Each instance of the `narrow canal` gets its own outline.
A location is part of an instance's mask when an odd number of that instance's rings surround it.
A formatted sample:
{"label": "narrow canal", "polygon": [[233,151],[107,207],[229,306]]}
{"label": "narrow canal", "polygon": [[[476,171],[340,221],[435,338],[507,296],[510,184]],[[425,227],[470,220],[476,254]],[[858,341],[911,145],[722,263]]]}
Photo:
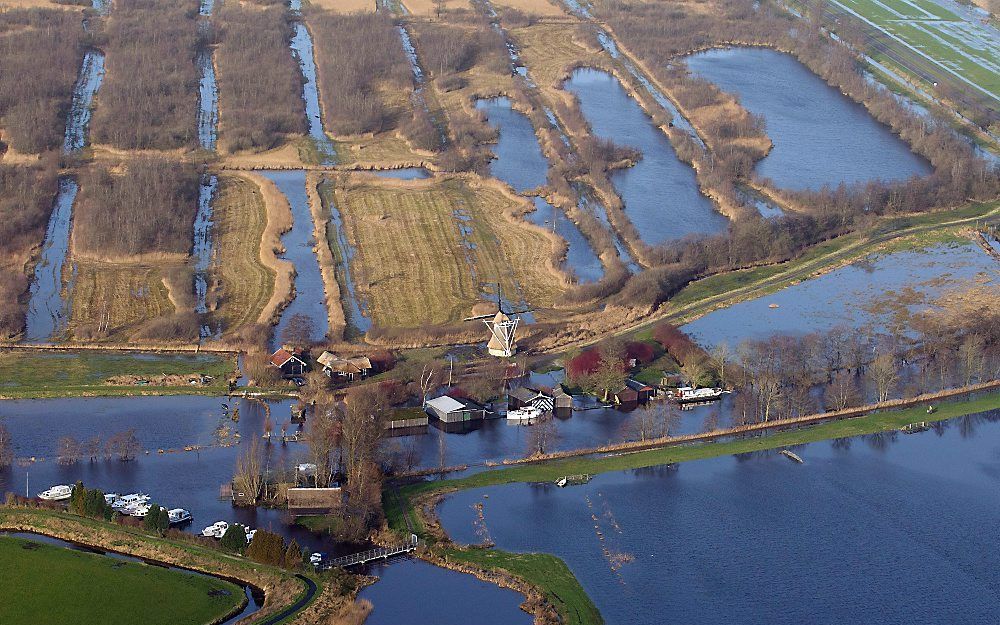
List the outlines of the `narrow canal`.
{"label": "narrow canal", "polygon": [[586,485],[560,488],[550,484],[516,484],[456,493],[439,507],[444,528],[460,543],[478,543],[473,505],[482,504],[486,527],[500,550],[555,553],[567,562],[608,623],[627,625],[727,622],[781,624],[831,622],[917,624],[993,622],[1000,600],[1000,571],[988,556],[1000,550],[1000,534],[992,530],[1000,521],[1000,415],[995,411],[949,421],[917,435],[891,433],[812,444],[795,449],[806,463],[799,465],[773,451],[599,475]]}
{"label": "narrow canal", "polygon": [[[354,247],[349,242],[341,215],[335,201],[334,192],[325,194],[327,206],[330,212],[330,222],[328,226],[336,242],[334,255],[337,265],[336,270],[337,278],[341,291],[341,298],[347,324],[347,338],[355,338],[371,329],[372,321],[364,302],[358,296],[351,267],[355,253]],[[427,170],[417,169],[416,171],[396,170],[403,173],[400,179],[417,179],[424,178],[419,173]]]}
{"label": "narrow canal", "polygon": [[637,228],[644,242],[652,245],[694,234],[718,232],[726,227],[727,221],[715,208],[711,200],[700,193],[693,168],[678,159],[669,140],[653,123],[640,106],[625,90],[615,77],[603,71],[582,68],[574,71],[564,85],[566,90],[577,96],[582,111],[595,135],[641,151],[642,158],[635,166],[614,172],[611,179],[625,204],[625,212]]}
{"label": "narrow canal", "polygon": [[289,6],[294,19],[293,36],[290,43],[292,52],[299,64],[303,79],[303,95],[308,127],[308,133],[316,148],[318,163],[322,165],[332,165],[336,163],[337,155],[333,141],[327,136],[322,124],[322,109],[319,98],[316,66],[312,38],[301,18],[301,0],[290,0]]}
{"label": "narrow canal", "polygon": [[[524,193],[547,185],[548,163],[541,149],[530,120],[523,114],[513,109],[508,98],[478,99],[474,106],[486,114],[490,124],[497,128],[499,135],[497,144],[492,147],[496,157],[490,164],[491,175],[507,183],[517,192]],[[540,197],[534,197],[535,210],[525,216],[531,222],[543,228],[549,229],[564,239],[567,244],[566,265],[581,282],[593,282],[603,277],[603,268],[599,258],[578,228],[565,214]]]}
{"label": "narrow canal", "polygon": [[687,57],[688,68],[696,75],[711,81],[723,90],[737,95],[745,109],[766,119],[766,133],[773,142],[773,149],[755,168],[759,177],[772,179],[778,186],[793,189],[819,189],[825,185],[835,187],[840,184],[862,183],[873,179],[900,180],[931,173],[931,166],[888,128],[874,119],[863,106],[854,102],[829,85],[790,55],[765,48],[736,47],[710,50]]}
{"label": "narrow canal", "polygon": [[285,249],[283,257],[291,261],[295,268],[293,300],[285,307],[275,330],[275,346],[280,345],[280,340],[291,319],[300,314],[310,321],[312,339],[319,342],[329,331],[329,318],[323,282],[318,260],[314,250],[317,243],[314,233],[314,227],[306,190],[306,172],[300,171],[267,171],[261,173],[277,186],[287,199],[293,216],[292,229],[280,237]]}
{"label": "narrow canal", "polygon": [[212,262],[214,245],[212,234],[214,222],[212,221],[213,205],[218,188],[218,177],[211,174],[203,174],[199,185],[198,206],[193,227],[193,238],[192,257],[194,261],[194,272],[193,277],[195,297],[195,312],[202,316],[202,322],[199,333],[202,339],[221,335],[222,327],[212,328],[204,323],[204,317],[208,312],[207,303],[209,270]]}
{"label": "narrow canal", "polygon": [[64,176],[59,178],[59,185],[54,207],[47,226],[46,234],[29,291],[29,303],[26,318],[25,340],[36,342],[43,342],[54,338],[64,327],[66,311],[65,302],[62,295],[63,289],[63,272],[68,250],[73,203],[78,192],[78,185],[73,177]]}

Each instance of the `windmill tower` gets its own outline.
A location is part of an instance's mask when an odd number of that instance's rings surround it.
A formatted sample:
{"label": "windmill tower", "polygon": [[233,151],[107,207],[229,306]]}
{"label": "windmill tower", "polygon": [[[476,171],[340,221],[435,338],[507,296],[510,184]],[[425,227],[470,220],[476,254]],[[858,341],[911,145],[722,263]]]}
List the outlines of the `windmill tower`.
{"label": "windmill tower", "polygon": [[530,312],[529,309],[514,311],[505,311],[499,282],[497,288],[497,312],[466,318],[465,321],[483,321],[490,331],[490,338],[487,344],[489,354],[503,358],[510,358],[517,352],[515,332],[520,321],[519,315]]}

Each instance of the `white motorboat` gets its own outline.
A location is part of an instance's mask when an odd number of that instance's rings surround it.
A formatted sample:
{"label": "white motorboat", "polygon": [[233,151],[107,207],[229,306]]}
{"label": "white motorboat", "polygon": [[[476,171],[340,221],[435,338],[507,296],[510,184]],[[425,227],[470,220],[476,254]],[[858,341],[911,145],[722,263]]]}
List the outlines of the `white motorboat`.
{"label": "white motorboat", "polygon": [[56,485],[38,494],[37,498],[48,501],[63,501],[69,499],[72,495],[74,487],[69,485]]}
{"label": "white motorboat", "polygon": [[206,527],[202,532],[202,536],[215,538],[217,539],[221,539],[229,528],[229,524],[224,521],[219,521],[210,526]]}
{"label": "white motorboat", "polygon": [[194,518],[189,511],[185,509],[177,508],[168,510],[168,517],[170,525],[179,525],[190,521]]}
{"label": "white motorboat", "polygon": [[325,558],[325,554],[318,552],[314,552],[309,556],[310,563],[314,566],[318,566],[322,563]]}
{"label": "white motorboat", "polygon": [[719,399],[725,392],[720,388],[706,388],[678,387],[672,395],[673,399],[679,402],[694,402],[711,401]]}
{"label": "white motorboat", "polygon": [[111,504],[112,508],[121,512],[139,505],[143,505],[148,503],[150,499],[149,495],[138,493],[131,493],[133,494],[122,495],[116,498]]}
{"label": "white motorboat", "polygon": [[115,493],[106,493],[104,496],[105,502],[109,505],[113,505],[115,501],[119,498],[119,495]]}
{"label": "white motorboat", "polygon": [[540,409],[533,406],[525,406],[521,408],[508,411],[506,415],[507,420],[511,421],[526,422],[539,419],[543,413]]}
{"label": "white motorboat", "polygon": [[122,512],[130,516],[138,518],[143,518],[149,513],[151,506],[147,504],[143,503],[141,504],[137,504],[127,507]]}

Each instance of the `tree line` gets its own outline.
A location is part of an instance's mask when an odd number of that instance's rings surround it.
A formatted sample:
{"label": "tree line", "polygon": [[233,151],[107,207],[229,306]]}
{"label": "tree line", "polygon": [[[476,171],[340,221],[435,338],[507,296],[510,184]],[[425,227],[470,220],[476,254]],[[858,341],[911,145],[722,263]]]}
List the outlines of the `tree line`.
{"label": "tree line", "polygon": [[302,97],[302,76],[289,48],[292,30],[286,10],[279,6],[260,7],[229,0],[216,6],[215,14],[217,49],[218,82],[220,105],[220,142],[225,151],[264,150],[276,147],[289,135],[302,134],[306,131],[305,107]]}
{"label": "tree line", "polygon": [[82,60],[86,40],[79,14],[74,11],[35,9],[9,9],[0,11],[0,128],[4,134],[0,138],[0,155],[5,150],[3,143],[22,153],[38,153],[59,148],[62,144],[66,118],[71,106],[73,88]]}
{"label": "tree line", "polygon": [[188,254],[192,244],[194,216],[197,210],[199,176],[195,166],[155,157],[143,157],[129,160],[121,166],[93,164],[79,174],[80,188],[74,212],[73,243],[75,252],[102,258],[127,257],[149,254]]}
{"label": "tree line", "polygon": [[98,44],[106,53],[107,74],[97,98],[98,103],[92,120],[92,135],[95,143],[106,143],[121,149],[172,149],[195,146],[198,140],[196,127],[199,77],[196,60],[201,44],[197,19],[199,3],[195,0],[172,1],[160,0],[119,0],[107,23],[103,36]]}

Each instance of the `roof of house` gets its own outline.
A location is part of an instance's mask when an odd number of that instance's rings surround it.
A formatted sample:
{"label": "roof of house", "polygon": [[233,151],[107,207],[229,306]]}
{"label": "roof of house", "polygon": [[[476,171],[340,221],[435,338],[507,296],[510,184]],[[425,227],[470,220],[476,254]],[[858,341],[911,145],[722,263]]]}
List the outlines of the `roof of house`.
{"label": "roof of house", "polygon": [[365,356],[357,356],[344,359],[329,351],[324,351],[317,360],[322,366],[338,372],[347,373],[360,373],[373,368],[370,359]]}
{"label": "roof of house", "polygon": [[466,409],[465,404],[449,396],[445,395],[428,401],[427,405],[440,412],[448,413]]}
{"label": "roof of house", "polygon": [[527,402],[540,397],[546,397],[551,398],[550,395],[529,387],[523,386],[511,390],[508,392],[508,396],[512,396],[523,402]]}
{"label": "roof of house", "polygon": [[289,362],[295,360],[305,364],[303,360],[283,347],[273,353],[270,358],[270,362],[275,366],[281,368]]}
{"label": "roof of house", "polygon": [[649,391],[654,390],[650,386],[638,381],[630,378],[626,380],[626,386],[631,389],[638,392]]}

